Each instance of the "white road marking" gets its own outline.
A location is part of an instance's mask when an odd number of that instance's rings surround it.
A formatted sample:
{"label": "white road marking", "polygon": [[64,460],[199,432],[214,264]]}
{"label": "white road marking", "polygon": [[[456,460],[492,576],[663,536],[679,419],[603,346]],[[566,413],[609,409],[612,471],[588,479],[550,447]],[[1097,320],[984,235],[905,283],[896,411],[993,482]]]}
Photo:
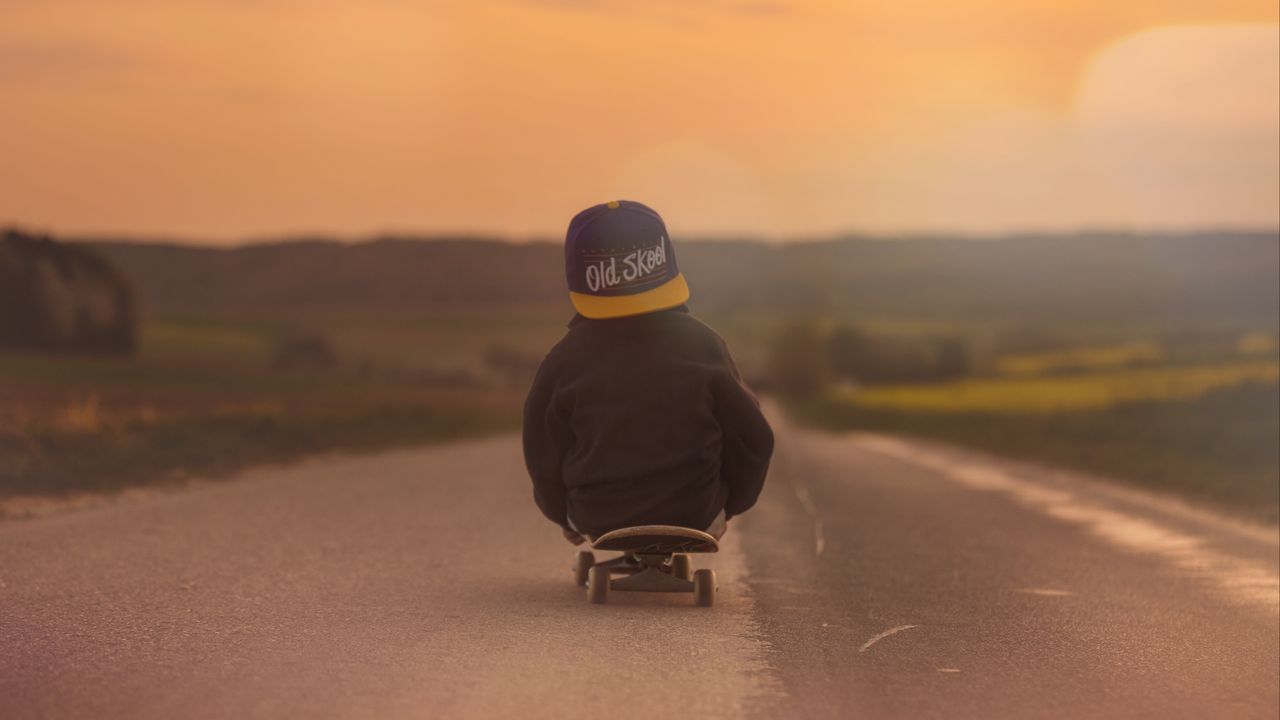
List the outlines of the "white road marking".
{"label": "white road marking", "polygon": [[825,535],[822,521],[818,514],[818,511],[806,486],[802,484],[795,475],[791,473],[792,483],[796,497],[805,511],[811,518],[814,530],[814,544],[815,556],[819,557],[823,554],[825,547]]}
{"label": "white road marking", "polygon": [[866,652],[869,648],[882,639],[908,629],[919,627],[918,625],[900,625],[889,629],[872,637],[859,647],[858,652],[861,653]]}
{"label": "white road marking", "polygon": [[1014,591],[1020,593],[1044,596],[1057,597],[1073,596],[1076,594],[1071,591],[1047,588],[1021,588]]}
{"label": "white road marking", "polygon": [[975,464],[900,440],[878,436],[861,436],[855,439],[861,447],[935,471],[943,477],[975,491],[1004,493],[1025,507],[1081,527],[1117,547],[1157,557],[1191,576],[1211,581],[1224,597],[1241,604],[1264,608],[1273,614],[1280,609],[1280,577],[1275,571],[1209,548],[1203,539],[1174,530],[1151,520],[1105,507],[1100,504],[1080,499],[1072,492],[1048,488],[1017,477],[997,467]]}
{"label": "white road marking", "polygon": [[937,671],[943,673],[959,673],[962,671],[957,668],[937,668]]}

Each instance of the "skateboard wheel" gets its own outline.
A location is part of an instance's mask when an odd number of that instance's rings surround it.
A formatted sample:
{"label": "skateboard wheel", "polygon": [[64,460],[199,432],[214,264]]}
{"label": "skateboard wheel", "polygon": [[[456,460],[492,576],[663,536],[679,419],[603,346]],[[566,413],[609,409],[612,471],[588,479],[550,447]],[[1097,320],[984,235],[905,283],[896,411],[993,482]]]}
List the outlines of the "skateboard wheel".
{"label": "skateboard wheel", "polygon": [[671,575],[677,578],[688,581],[692,579],[693,570],[692,569],[691,558],[686,554],[674,554],[671,559]]}
{"label": "skateboard wheel", "polygon": [[588,551],[581,551],[577,553],[574,565],[574,581],[576,585],[581,587],[587,584],[589,571],[595,564],[595,558],[593,553]]}
{"label": "skateboard wheel", "polygon": [[713,606],[716,589],[716,582],[714,570],[709,569],[700,569],[693,573],[694,592],[696,605],[702,607],[708,607]]}
{"label": "skateboard wheel", "polygon": [[589,601],[593,604],[604,604],[607,600],[610,583],[610,577],[609,570],[604,567],[594,566],[589,569],[588,574],[587,589]]}

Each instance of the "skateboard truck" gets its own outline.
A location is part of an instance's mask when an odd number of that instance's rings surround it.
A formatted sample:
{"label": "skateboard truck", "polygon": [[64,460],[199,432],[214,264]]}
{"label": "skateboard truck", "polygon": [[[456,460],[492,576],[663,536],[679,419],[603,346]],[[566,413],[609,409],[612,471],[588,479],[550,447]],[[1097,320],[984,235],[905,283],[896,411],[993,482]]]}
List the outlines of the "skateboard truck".
{"label": "skateboard truck", "polygon": [[591,543],[594,550],[621,551],[624,555],[596,563],[594,552],[579,551],[574,567],[575,583],[587,587],[589,601],[595,604],[605,604],[610,590],[640,592],[692,592],[699,607],[713,605],[716,584],[714,571],[709,569],[692,570],[689,554],[718,552],[718,543],[714,537],[702,531],[676,526],[651,525],[623,528],[599,536]]}

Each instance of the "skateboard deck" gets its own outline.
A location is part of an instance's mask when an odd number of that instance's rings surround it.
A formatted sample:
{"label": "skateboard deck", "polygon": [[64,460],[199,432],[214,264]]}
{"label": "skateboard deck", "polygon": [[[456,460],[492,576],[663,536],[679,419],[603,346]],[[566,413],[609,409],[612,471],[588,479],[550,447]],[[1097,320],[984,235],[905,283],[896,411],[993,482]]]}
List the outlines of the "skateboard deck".
{"label": "skateboard deck", "polygon": [[718,542],[713,536],[705,532],[685,527],[662,525],[645,525],[618,529],[600,536],[592,543],[593,550],[618,551],[635,554],[647,554],[664,555],[678,553],[712,553],[718,551]]}

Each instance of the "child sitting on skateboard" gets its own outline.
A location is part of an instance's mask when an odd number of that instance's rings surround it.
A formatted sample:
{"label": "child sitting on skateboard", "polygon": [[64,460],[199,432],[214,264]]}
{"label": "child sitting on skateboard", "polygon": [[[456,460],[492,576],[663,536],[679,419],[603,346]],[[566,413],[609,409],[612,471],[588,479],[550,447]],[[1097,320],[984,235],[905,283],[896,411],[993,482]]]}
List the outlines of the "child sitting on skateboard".
{"label": "child sitting on skateboard", "polygon": [[657,524],[703,529],[719,539],[728,520],[752,507],[762,489],[773,448],[773,434],[751,391],[745,386],[722,338],[688,312],[689,289],[677,266],[672,244],[659,214],[638,202],[617,201],[588,208],[573,218],[566,234],[565,257],[570,298],[577,311],[564,336],[550,351],[539,368],[524,408],[523,448],[537,506],[575,544],[622,527]]}

